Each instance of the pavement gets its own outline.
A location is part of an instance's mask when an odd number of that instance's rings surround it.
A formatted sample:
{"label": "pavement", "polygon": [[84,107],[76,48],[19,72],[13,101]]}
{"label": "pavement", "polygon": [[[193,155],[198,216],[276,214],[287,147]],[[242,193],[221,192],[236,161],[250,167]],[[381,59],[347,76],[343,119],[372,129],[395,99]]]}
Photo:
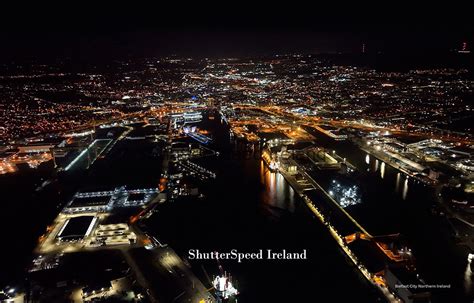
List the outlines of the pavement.
{"label": "pavement", "polygon": [[142,248],[134,248],[124,252],[125,258],[137,277],[137,281],[146,289],[153,302],[191,302],[196,303],[203,302],[216,302],[210,293],[196,276],[192,273],[190,269],[171,247],[157,247],[150,250]]}

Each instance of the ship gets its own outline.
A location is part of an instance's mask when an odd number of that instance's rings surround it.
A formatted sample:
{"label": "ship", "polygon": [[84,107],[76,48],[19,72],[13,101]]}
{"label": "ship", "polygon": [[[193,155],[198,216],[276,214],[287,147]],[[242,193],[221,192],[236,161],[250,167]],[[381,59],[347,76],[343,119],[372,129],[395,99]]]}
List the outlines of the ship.
{"label": "ship", "polygon": [[268,149],[264,149],[261,156],[263,160],[270,170],[272,172],[277,172],[278,170],[278,164],[273,158],[269,150]]}
{"label": "ship", "polygon": [[215,290],[215,294],[218,303],[227,302],[231,301],[231,299],[235,298],[239,293],[237,289],[232,282],[232,277],[225,272],[218,259],[217,261],[219,267],[220,275],[213,278],[212,284]]}

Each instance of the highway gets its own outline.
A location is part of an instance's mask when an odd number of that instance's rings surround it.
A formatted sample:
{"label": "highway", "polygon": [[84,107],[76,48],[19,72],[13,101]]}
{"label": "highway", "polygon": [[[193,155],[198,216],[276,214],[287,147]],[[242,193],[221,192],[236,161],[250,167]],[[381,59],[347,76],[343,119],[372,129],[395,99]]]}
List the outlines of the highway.
{"label": "highway", "polygon": [[[346,128],[348,127],[365,131],[388,131],[393,134],[424,138],[427,137],[434,139],[440,139],[446,141],[462,143],[468,145],[474,144],[474,140],[467,134],[454,132],[426,126],[416,128],[416,130],[395,128],[396,127],[383,127],[369,123],[365,121],[361,120],[333,119],[325,121],[321,121],[320,117],[301,116],[287,111],[285,109],[275,105],[269,106],[238,105],[239,108],[258,110],[267,114],[287,119],[287,123],[297,122],[299,125],[315,126],[323,124],[327,124],[339,128]],[[415,129],[416,125],[412,127]]]}

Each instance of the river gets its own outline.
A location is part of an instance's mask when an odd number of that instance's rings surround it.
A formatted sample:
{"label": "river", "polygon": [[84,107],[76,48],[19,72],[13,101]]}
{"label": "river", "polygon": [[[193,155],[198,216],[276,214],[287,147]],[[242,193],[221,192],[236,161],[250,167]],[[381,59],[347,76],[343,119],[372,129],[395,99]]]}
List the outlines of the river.
{"label": "river", "polygon": [[[217,120],[204,120],[199,126],[210,130],[214,138],[213,148],[220,152],[220,156],[199,160],[198,163],[217,172],[217,179],[200,188],[206,197],[202,199],[182,199],[162,205],[157,214],[153,215],[147,224],[149,229],[176,249],[185,258],[189,249],[198,249],[202,251],[227,251],[233,248],[243,252],[259,249],[285,249],[291,251],[307,250],[308,260],[298,261],[266,260],[250,261],[239,263],[233,260],[222,262],[223,268],[232,275],[240,292],[238,302],[305,302],[309,300],[339,302],[355,301],[360,302],[379,302],[379,294],[351,265],[325,227],[314,218],[289,185],[280,174],[270,172],[261,160],[258,147],[230,139],[227,125]],[[206,284],[207,276],[219,274],[217,261],[193,262],[194,270]]]}

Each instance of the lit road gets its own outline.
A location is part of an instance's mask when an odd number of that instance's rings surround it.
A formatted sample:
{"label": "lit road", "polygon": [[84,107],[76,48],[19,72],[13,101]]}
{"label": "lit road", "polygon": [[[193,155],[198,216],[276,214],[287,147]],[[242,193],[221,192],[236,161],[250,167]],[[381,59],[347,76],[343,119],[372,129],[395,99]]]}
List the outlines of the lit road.
{"label": "lit road", "polygon": [[154,302],[193,302],[198,303],[207,300],[207,302],[216,302],[211,294],[195,276],[189,268],[175,252],[170,247],[158,247],[150,250],[146,250],[142,248],[132,249],[123,252],[128,263],[136,275],[138,281],[144,288],[148,290],[148,293]]}
{"label": "lit road", "polygon": [[350,127],[356,129],[367,131],[388,131],[396,135],[403,135],[415,137],[428,137],[434,139],[438,139],[466,144],[474,144],[473,139],[467,134],[456,133],[446,130],[442,130],[435,128],[429,128],[423,129],[419,127],[416,130],[402,129],[391,127],[382,127],[363,121],[339,119],[333,119],[325,121],[321,121],[320,117],[303,117],[287,111],[286,109],[275,105],[271,106],[252,106],[238,105],[239,108],[258,110],[267,114],[288,119],[287,123],[296,122],[303,125],[314,126],[324,123],[335,127],[342,128]]}

